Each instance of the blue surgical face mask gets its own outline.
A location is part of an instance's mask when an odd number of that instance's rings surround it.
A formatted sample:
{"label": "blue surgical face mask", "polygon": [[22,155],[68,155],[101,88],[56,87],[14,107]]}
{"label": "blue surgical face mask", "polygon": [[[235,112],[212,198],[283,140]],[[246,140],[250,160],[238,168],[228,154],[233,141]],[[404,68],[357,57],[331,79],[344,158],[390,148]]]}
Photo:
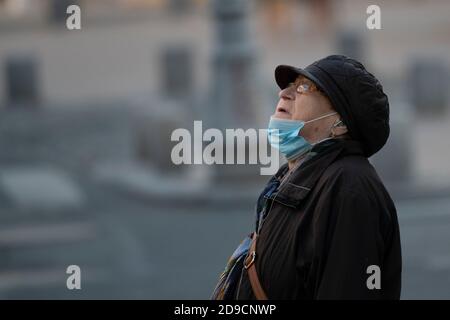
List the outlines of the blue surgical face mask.
{"label": "blue surgical face mask", "polygon": [[304,121],[284,119],[271,117],[268,128],[268,139],[271,146],[278,149],[285,156],[287,160],[292,160],[308,152],[312,149],[313,145],[300,135],[301,130],[305,124],[315,121],[337,114],[337,112],[333,112],[305,122]]}

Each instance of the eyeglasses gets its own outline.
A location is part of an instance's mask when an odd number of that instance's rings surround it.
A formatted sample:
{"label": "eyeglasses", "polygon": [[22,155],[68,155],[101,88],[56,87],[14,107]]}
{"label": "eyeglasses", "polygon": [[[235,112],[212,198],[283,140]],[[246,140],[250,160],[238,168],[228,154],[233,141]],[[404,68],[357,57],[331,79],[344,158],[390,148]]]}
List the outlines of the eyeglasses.
{"label": "eyeglasses", "polygon": [[287,88],[295,88],[296,93],[303,94],[305,93],[317,91],[321,92],[323,91],[319,88],[312,82],[306,79],[300,79],[302,80],[297,80],[288,84]]}

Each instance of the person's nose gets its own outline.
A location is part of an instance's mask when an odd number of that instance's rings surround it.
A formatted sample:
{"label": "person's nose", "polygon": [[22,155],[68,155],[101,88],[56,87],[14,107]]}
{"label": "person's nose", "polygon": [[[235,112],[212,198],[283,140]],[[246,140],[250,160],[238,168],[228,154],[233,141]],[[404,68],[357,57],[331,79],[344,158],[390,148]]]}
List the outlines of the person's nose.
{"label": "person's nose", "polygon": [[280,99],[289,100],[293,100],[295,99],[295,95],[293,94],[293,90],[290,89],[292,89],[289,85],[288,87],[284,89],[279,92],[279,97]]}

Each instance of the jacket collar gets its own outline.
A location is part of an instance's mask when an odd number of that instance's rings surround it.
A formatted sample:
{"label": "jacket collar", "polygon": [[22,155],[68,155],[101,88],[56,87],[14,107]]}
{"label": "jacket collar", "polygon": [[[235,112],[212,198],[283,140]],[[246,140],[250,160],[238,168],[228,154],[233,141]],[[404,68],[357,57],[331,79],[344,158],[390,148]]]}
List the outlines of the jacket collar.
{"label": "jacket collar", "polygon": [[[313,156],[305,160],[287,179],[280,187],[279,191],[271,198],[289,206],[297,207],[300,203],[309,193],[312,190],[323,173],[334,161],[340,157],[348,155],[360,155],[364,156],[363,149],[361,143],[355,140],[343,139],[335,139],[324,142],[333,142],[325,144],[325,143],[316,145],[310,152]],[[275,175],[275,178],[280,179],[288,170],[288,165],[284,164]]]}

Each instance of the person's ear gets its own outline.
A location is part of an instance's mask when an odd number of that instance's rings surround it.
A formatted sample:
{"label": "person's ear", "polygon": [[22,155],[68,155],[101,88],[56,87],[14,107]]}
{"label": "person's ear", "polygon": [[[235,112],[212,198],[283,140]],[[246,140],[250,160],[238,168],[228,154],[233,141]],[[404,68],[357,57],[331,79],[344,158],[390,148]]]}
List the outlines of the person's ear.
{"label": "person's ear", "polygon": [[347,127],[345,126],[336,126],[338,127],[333,127],[331,131],[333,137],[335,137],[343,135],[347,133],[348,131]]}
{"label": "person's ear", "polygon": [[334,130],[333,129],[335,136],[340,136],[347,133],[348,131],[347,126],[340,126],[342,127],[337,127],[333,128]]}

